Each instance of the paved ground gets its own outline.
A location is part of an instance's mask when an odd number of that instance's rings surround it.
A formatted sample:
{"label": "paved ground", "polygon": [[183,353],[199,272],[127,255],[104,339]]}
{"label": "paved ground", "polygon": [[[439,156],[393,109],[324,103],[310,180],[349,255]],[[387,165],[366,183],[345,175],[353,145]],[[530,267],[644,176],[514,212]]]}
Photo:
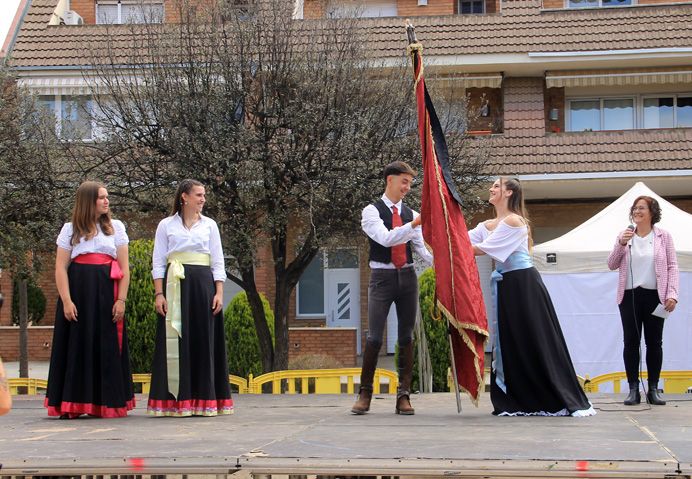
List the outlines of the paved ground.
{"label": "paved ground", "polygon": [[467,399],[463,401],[464,412],[458,416],[453,394],[437,393],[413,397],[416,415],[408,418],[393,414],[394,397],[386,395],[376,397],[370,415],[353,417],[349,412],[353,396],[236,395],[236,412],[232,416],[213,418],[153,418],[145,415],[145,398],[140,398],[138,407],[128,418],[60,420],[46,417],[41,397],[16,397],[14,411],[0,419],[0,474],[40,474],[151,473],[189,473],[226,474],[238,471],[268,474],[413,475],[477,477],[690,477],[692,473],[692,399],[689,395],[673,397],[667,394],[668,406],[651,408],[621,406],[622,396],[602,394],[590,397],[600,414],[589,418],[499,418],[491,415],[489,396],[482,397],[480,409],[473,407]]}

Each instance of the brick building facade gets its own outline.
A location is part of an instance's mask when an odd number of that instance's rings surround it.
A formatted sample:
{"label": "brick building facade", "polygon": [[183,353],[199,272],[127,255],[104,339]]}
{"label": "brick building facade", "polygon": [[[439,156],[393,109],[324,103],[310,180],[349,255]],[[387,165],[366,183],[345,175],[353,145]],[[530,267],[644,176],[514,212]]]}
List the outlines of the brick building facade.
{"label": "brick building facade", "polygon": [[[383,59],[400,57],[405,47],[404,18],[410,18],[424,47],[428,77],[465,90],[470,106],[484,110],[468,133],[488,138],[492,146],[489,173],[518,176],[524,185],[536,243],[552,239],[580,224],[639,180],[684,210],[692,213],[692,4],[653,0],[362,0],[299,0],[296,4],[296,21],[309,21],[329,15],[341,15],[352,7],[359,13],[372,52]],[[91,41],[104,41],[96,18],[97,0],[34,0],[19,24],[19,33],[12,47],[12,65],[20,75],[20,83],[40,94],[69,95],[76,85],[74,72],[85,65],[81,46]],[[353,242],[341,251],[327,251],[317,259],[310,277],[321,285],[323,298],[300,298],[300,285],[290,305],[290,327],[334,326],[330,288],[339,283],[353,286],[353,317],[347,327],[355,327],[362,344],[367,330],[367,246],[360,232],[354,232]],[[257,284],[272,302],[273,274],[268,247],[258,253],[262,265],[257,271]],[[84,25],[61,25],[60,19],[68,7],[80,15]],[[164,22],[176,22],[174,1],[151,0],[163,6]],[[330,268],[330,256],[348,258],[348,268]],[[45,288],[53,305],[52,273],[46,273]],[[0,325],[8,324],[9,297],[0,313]],[[474,222],[489,215],[487,211],[470,220]],[[8,294],[7,278],[3,278],[3,291]],[[46,321],[55,313],[49,310]]]}

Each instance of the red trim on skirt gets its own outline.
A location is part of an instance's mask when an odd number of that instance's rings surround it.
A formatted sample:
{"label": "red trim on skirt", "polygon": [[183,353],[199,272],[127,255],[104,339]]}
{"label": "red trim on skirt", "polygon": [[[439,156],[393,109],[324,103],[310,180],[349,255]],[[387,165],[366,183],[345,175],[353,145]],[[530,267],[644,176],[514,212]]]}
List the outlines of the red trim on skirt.
{"label": "red trim on skirt", "polygon": [[82,414],[86,414],[104,418],[110,418],[125,417],[129,411],[135,408],[136,404],[134,395],[131,400],[127,401],[125,407],[113,408],[101,405],[86,403],[76,403],[64,401],[60,403],[60,406],[50,406],[48,403],[48,398],[45,398],[43,406],[47,408],[49,416],[61,416],[66,414],[71,418],[75,418]]}
{"label": "red trim on skirt", "polygon": [[159,416],[183,416],[198,415],[211,416],[216,415],[231,414],[233,410],[233,401],[231,397],[228,399],[208,400],[200,399],[195,399],[178,401],[174,400],[163,400],[149,399],[148,404],[147,413]]}

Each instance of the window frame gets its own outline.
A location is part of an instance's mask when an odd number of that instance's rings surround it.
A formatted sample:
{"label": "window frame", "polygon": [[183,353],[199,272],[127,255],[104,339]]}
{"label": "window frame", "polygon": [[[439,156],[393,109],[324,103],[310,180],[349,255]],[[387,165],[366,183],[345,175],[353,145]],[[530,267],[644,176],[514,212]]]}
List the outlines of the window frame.
{"label": "window frame", "polygon": [[[98,140],[98,126],[95,120],[95,110],[96,106],[92,95],[80,94],[53,94],[51,95],[38,95],[38,101],[43,102],[42,98],[52,98],[53,114],[55,118],[55,131],[58,138],[63,142],[80,141],[86,143],[92,143]],[[63,104],[66,97],[75,98],[83,97],[87,98],[88,111],[89,115],[90,137],[86,138],[63,138],[63,123],[65,119],[63,117]]]}
{"label": "window frame", "polygon": [[[486,13],[486,0],[457,0],[457,15],[482,15]],[[463,3],[469,3],[472,5],[478,1],[480,1],[482,9],[482,11],[480,12],[462,13],[462,8],[461,8]]]}
{"label": "window frame", "polygon": [[[648,130],[665,129],[692,128],[692,125],[688,126],[680,126],[678,123],[678,98],[692,98],[692,93],[686,93],[669,93],[649,94],[641,95],[640,122],[639,128]],[[663,98],[673,98],[673,127],[664,127],[648,128],[644,126],[645,122],[645,118],[644,101],[648,99],[660,99]]]}
{"label": "window frame", "polygon": [[296,284],[296,305],[295,307],[296,319],[321,319],[326,318],[326,290],[324,286],[324,282],[326,265],[326,252],[324,249],[320,249],[322,256],[322,273],[323,295],[322,313],[300,313],[300,287],[302,276],[301,277]]}
{"label": "window frame", "polygon": [[296,286],[295,316],[297,320],[326,319],[326,310],[328,298],[327,299],[328,289],[325,280],[328,269],[341,269],[339,268],[329,268],[329,252],[336,250],[346,250],[353,251],[358,262],[356,268],[346,268],[349,269],[360,269],[360,249],[356,246],[346,246],[331,249],[321,248],[322,256],[322,271],[323,293],[323,313],[300,313],[300,278]]}
{"label": "window frame", "polygon": [[[638,5],[637,0],[629,0],[629,4],[617,5],[604,5],[602,0],[597,0],[597,5],[571,6],[572,0],[565,0],[564,5],[564,9],[575,10],[602,8],[616,8],[629,7],[633,6]],[[582,0],[586,3],[588,3],[588,0]]]}
{"label": "window frame", "polygon": [[[603,124],[603,101],[613,99],[634,99],[634,125],[633,130],[663,130],[687,128],[692,128],[692,125],[688,126],[680,126],[678,119],[678,98],[688,98],[692,99],[692,91],[683,91],[681,92],[641,93],[642,94],[622,95],[584,96],[565,97],[564,112],[565,110],[565,132],[577,133],[589,131],[585,130],[576,131],[572,129],[571,120],[571,102],[576,101],[600,101],[600,123]],[[653,98],[674,98],[674,104],[673,116],[674,120],[674,126],[670,127],[659,127],[655,128],[645,127],[644,114],[644,100]],[[631,131],[629,130],[613,130],[599,129],[594,131]]]}
{"label": "window frame", "polygon": [[[639,104],[637,95],[628,96],[618,95],[613,96],[585,97],[565,97],[565,132],[572,132],[607,131],[627,131],[639,129],[638,120],[638,116]],[[604,102],[608,100],[632,100],[632,128],[622,129],[604,129]],[[599,128],[588,130],[573,130],[572,127],[571,110],[572,112],[571,103],[580,101],[599,101]]]}
{"label": "window frame", "polygon": [[[164,0],[96,0],[95,17],[96,24],[105,25],[114,25],[135,24],[131,22],[124,22],[122,16],[122,4],[135,5],[143,4],[152,5],[161,5],[161,22],[156,22],[161,24],[165,23],[165,4]],[[117,21],[113,23],[104,23],[100,22],[99,5],[117,5]],[[137,24],[142,24],[146,22],[138,22]]]}

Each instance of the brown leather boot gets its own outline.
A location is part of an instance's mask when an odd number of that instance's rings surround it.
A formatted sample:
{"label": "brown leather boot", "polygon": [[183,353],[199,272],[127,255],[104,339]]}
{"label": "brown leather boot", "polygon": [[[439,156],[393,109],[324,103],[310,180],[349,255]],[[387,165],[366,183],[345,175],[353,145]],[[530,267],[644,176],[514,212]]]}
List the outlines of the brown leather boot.
{"label": "brown leather boot", "polygon": [[363,361],[360,379],[360,386],[358,399],[352,408],[351,413],[358,415],[362,415],[369,411],[373,390],[373,380],[379,353],[381,347],[381,343],[368,340],[363,355]]}
{"label": "brown leather boot", "polygon": [[414,415],[415,411],[410,402],[410,391],[412,383],[413,365],[413,341],[408,344],[399,348],[398,368],[399,378],[399,386],[397,394],[397,399],[395,413],[403,415]]}

